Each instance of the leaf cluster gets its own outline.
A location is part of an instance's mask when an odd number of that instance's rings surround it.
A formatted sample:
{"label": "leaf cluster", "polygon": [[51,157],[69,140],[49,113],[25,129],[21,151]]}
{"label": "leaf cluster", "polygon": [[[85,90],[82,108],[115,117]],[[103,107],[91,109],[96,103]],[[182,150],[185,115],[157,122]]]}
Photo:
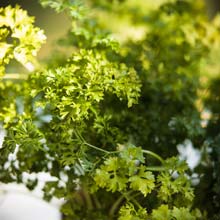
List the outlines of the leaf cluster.
{"label": "leaf cluster", "polygon": [[38,51],[43,43],[45,42],[46,38],[43,31],[33,25],[34,17],[29,17],[26,11],[22,10],[18,5],[14,8],[10,6],[4,8],[0,8],[0,48],[1,52],[0,57],[0,75],[3,76],[5,71],[5,64],[9,64],[10,60],[14,58],[19,62],[25,66],[32,66],[34,61],[34,57],[36,56]]}
{"label": "leaf cluster", "polygon": [[[44,197],[48,201],[54,197],[62,198],[66,201],[61,208],[63,219],[94,219],[101,220],[118,219],[155,220],[206,219],[205,214],[199,211],[198,207],[204,210],[204,206],[197,202],[201,197],[196,189],[196,201],[187,164],[176,156],[176,146],[189,138],[196,147],[208,145],[214,151],[210,155],[213,160],[207,167],[213,172],[197,171],[201,174],[211,174],[210,183],[206,190],[213,195],[211,203],[218,209],[219,156],[218,119],[218,96],[217,92],[218,80],[210,96],[204,103],[213,113],[208,126],[204,128],[201,122],[200,102],[201,78],[201,66],[205,57],[211,49],[212,44],[219,36],[217,25],[208,22],[196,2],[184,1],[168,1],[153,10],[143,13],[139,4],[122,1],[102,1],[40,0],[42,6],[52,8],[59,13],[67,13],[73,22],[67,37],[60,41],[61,46],[72,48],[72,55],[57,62],[52,54],[47,67],[41,65],[25,79],[12,81],[6,78],[0,82],[0,120],[7,133],[0,151],[0,181],[5,183],[12,182],[24,183],[31,190],[37,186],[38,182],[37,178],[24,180],[24,173],[35,173],[46,172],[54,178],[46,183],[43,189]],[[18,6],[14,7],[0,8],[0,70],[2,74],[10,60],[14,58],[24,65],[34,65],[34,57],[45,39],[43,31],[33,25],[34,19]],[[124,38],[118,33],[118,41],[109,33],[114,32],[110,20],[121,14],[129,29],[140,27],[145,31],[138,38]],[[108,20],[100,20],[101,15]],[[208,207],[209,217],[212,208]],[[203,184],[203,179],[197,188]]]}

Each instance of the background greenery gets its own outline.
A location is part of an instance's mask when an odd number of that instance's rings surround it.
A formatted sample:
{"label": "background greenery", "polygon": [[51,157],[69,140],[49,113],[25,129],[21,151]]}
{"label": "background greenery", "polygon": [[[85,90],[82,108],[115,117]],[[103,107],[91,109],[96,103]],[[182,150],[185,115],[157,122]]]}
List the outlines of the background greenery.
{"label": "background greenery", "polygon": [[[0,182],[23,182],[23,172],[33,173],[48,172],[58,180],[46,183],[44,189],[44,198],[49,201],[52,197],[65,198],[65,203],[61,209],[64,219],[117,219],[122,220],[137,219],[220,219],[219,160],[220,162],[219,125],[219,45],[220,17],[210,13],[210,18],[207,17],[207,9],[203,1],[137,1],[133,0],[117,1],[98,0],[78,1],[65,0],[61,1],[40,0],[43,7],[50,7],[58,13],[63,13],[58,19],[64,28],[53,22],[54,13],[43,10],[37,21],[37,26],[48,14],[51,35],[60,38],[61,30],[69,29],[68,33],[59,40],[56,47],[46,48],[49,52],[43,52],[38,60],[33,56],[45,39],[42,31],[32,25],[33,21],[19,8],[13,9],[9,7],[0,11],[1,49],[6,52],[1,55],[1,70],[3,77],[0,86],[0,119],[7,134],[0,152]],[[182,144],[189,139],[193,145],[201,151],[202,158],[195,170],[189,170],[186,163],[178,158],[177,145]],[[30,179],[25,183],[30,190],[39,183]],[[27,68],[31,66],[32,70],[31,74],[24,70],[19,63]],[[193,178],[196,172],[198,177],[196,184]],[[28,11],[34,10],[25,5]]]}

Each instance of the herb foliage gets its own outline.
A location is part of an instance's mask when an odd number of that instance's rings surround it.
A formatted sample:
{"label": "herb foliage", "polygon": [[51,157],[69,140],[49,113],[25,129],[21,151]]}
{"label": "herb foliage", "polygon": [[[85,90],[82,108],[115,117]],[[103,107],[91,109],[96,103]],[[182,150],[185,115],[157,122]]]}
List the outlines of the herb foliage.
{"label": "herb foliage", "polygon": [[[49,200],[54,197],[64,198],[65,202],[61,208],[63,219],[95,219],[142,220],[146,219],[159,220],[188,220],[205,219],[209,216],[218,219],[218,212],[211,205],[205,209],[199,201],[203,178],[194,193],[190,171],[186,163],[178,158],[176,146],[189,138],[195,146],[203,149],[207,143],[213,150],[212,155],[204,154],[213,158],[214,163],[209,165],[202,163],[198,169],[199,174],[211,175],[213,188],[206,187],[207,192],[213,195],[209,202],[217,209],[219,205],[217,198],[220,194],[218,188],[219,159],[218,132],[218,96],[217,89],[218,81],[214,80],[208,97],[203,98],[200,94],[207,89],[201,82],[205,60],[214,45],[219,39],[219,27],[218,18],[212,22],[207,20],[201,5],[198,1],[165,1],[155,9],[147,11],[143,2],[139,4],[134,1],[106,1],[93,0],[82,1],[60,0],[41,0],[42,7],[50,7],[59,13],[67,13],[72,21],[72,26],[65,39],[60,41],[63,47],[72,47],[73,54],[67,59],[56,60],[52,55],[47,67],[37,64],[35,56],[40,47],[44,43],[46,38],[42,30],[34,26],[34,19],[18,6],[0,8],[0,74],[2,78],[0,82],[0,119],[7,133],[0,151],[0,181],[6,183],[13,182],[24,183],[23,172],[32,173],[47,172],[57,180],[47,182],[44,187],[44,199]],[[18,73],[25,76],[13,81],[6,77],[11,74],[4,72],[11,59],[15,59],[28,68],[37,68],[29,74]],[[119,16],[131,28],[141,28],[139,39],[121,36],[119,29],[111,26],[110,18],[119,22]],[[207,127],[202,126],[201,114],[207,107],[214,113]],[[25,182],[26,186],[31,190],[39,183],[36,177]],[[206,171],[211,166],[212,174]]]}

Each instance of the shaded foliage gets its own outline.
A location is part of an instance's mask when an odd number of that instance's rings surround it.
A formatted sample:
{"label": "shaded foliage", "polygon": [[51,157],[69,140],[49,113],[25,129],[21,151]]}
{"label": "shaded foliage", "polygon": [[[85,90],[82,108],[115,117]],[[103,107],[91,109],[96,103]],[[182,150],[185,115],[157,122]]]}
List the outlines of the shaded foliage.
{"label": "shaded foliage", "polygon": [[[214,84],[204,105],[213,113],[207,127],[202,126],[201,111],[198,103],[201,99],[199,93],[203,88],[201,84],[201,66],[205,57],[211,49],[213,43],[219,39],[218,25],[207,21],[202,8],[197,2],[183,1],[167,1],[156,8],[143,13],[142,5],[130,4],[126,1],[76,1],[66,0],[60,1],[40,0],[43,7],[50,7],[59,13],[67,13],[72,21],[72,27],[65,39],[61,39],[59,43],[64,47],[71,47],[73,54],[66,59],[66,54],[57,60],[52,54],[47,67],[36,65],[33,57],[40,44],[44,42],[45,38],[42,31],[33,26],[33,21],[21,8],[1,8],[1,17],[5,22],[0,23],[1,39],[0,46],[10,48],[0,56],[2,76],[9,59],[20,57],[23,65],[37,68],[23,79],[12,81],[8,79],[6,73],[0,85],[0,118],[7,133],[0,151],[0,181],[5,183],[12,182],[23,182],[31,191],[38,183],[37,178],[24,182],[23,172],[34,173],[46,172],[56,179],[46,182],[44,189],[44,199],[48,201],[54,197],[64,198],[65,202],[61,208],[63,219],[120,219],[135,219],[139,220],[148,219],[158,220],[165,219],[206,219],[206,213],[215,219],[212,215],[215,211],[217,217],[219,191],[217,186],[219,181],[218,120],[218,91]],[[210,155],[214,162],[203,166],[205,159],[198,170],[199,174],[211,175],[207,182],[202,179],[194,195],[190,177],[191,173],[186,163],[178,158],[176,146],[182,144],[188,138],[197,148],[207,145],[214,149]],[[110,19],[116,19],[120,14],[127,23],[128,27],[140,27],[144,30],[138,38],[114,38]],[[20,39],[22,50],[17,50],[17,40],[11,46],[7,42],[7,36],[15,37],[18,30],[22,37]],[[22,14],[30,29],[30,32],[23,25],[17,25],[16,10]],[[203,188],[211,197],[205,211],[201,202],[205,200],[199,192]],[[102,17],[108,18],[102,21]],[[33,45],[28,42],[33,41]],[[10,49],[14,45],[14,50]]]}

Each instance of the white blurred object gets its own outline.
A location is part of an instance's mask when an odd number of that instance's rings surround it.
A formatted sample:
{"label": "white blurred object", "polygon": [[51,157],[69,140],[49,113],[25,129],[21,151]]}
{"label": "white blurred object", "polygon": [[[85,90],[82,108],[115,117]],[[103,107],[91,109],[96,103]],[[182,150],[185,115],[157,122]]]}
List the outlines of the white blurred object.
{"label": "white blurred object", "polygon": [[[0,184],[0,220],[57,220],[61,220],[61,215],[59,211],[59,208],[63,201],[57,199],[53,199],[50,203],[43,201],[42,196],[42,191],[40,187],[43,184],[41,184],[33,191],[29,191],[24,185],[11,183],[12,184]],[[46,182],[48,177],[45,175],[44,177]],[[40,175],[43,176],[43,174]]]}
{"label": "white blurred object", "polygon": [[201,152],[197,149],[194,148],[192,143],[189,139],[185,140],[183,144],[181,144],[177,145],[177,148],[180,155],[180,159],[186,160],[186,161],[191,169],[193,169],[199,164],[201,157]]}
{"label": "white blurred object", "polygon": [[5,130],[3,130],[1,124],[0,125],[0,149],[1,147],[4,139],[5,133],[6,135]]}
{"label": "white blurred object", "polygon": [[30,62],[28,62],[24,64],[25,68],[30,72],[34,71],[35,70],[35,66]]}
{"label": "white blurred object", "polygon": [[[30,194],[25,194],[17,192],[12,191],[0,196],[0,219],[3,220],[56,220],[60,220],[61,218],[58,208],[47,203],[36,197],[30,196]],[[18,186],[15,187],[18,188]]]}
{"label": "white blurred object", "polygon": [[[39,181],[38,185],[35,190],[29,191],[24,185],[11,183],[9,184],[0,184],[0,220],[57,220],[61,220],[61,215],[59,211],[59,208],[63,201],[62,200],[54,199],[49,203],[45,202],[42,198],[43,193],[42,190],[45,182],[49,180],[54,180],[54,177],[52,177],[47,173],[30,174],[23,173],[23,177],[24,181],[29,178],[35,178],[37,177]],[[0,149],[5,135],[5,131],[0,127]]]}

